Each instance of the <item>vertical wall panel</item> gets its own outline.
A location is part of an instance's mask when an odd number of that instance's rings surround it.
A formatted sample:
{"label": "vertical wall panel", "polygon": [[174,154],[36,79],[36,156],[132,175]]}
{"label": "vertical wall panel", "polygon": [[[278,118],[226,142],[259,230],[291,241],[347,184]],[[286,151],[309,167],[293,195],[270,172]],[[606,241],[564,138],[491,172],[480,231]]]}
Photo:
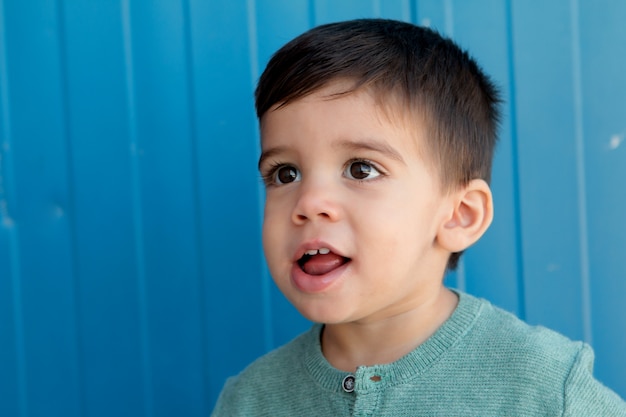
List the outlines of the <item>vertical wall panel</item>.
{"label": "vertical wall panel", "polygon": [[[258,50],[258,59],[256,71],[260,74],[274,52],[283,45],[315,24],[315,1],[309,0],[249,0],[248,5],[253,8],[256,27],[255,46]],[[254,79],[253,89],[258,80]]]}
{"label": "vertical wall panel", "polygon": [[[133,178],[135,241],[138,251],[140,312],[142,319],[142,358],[146,414],[153,416],[188,415],[204,415],[208,410],[197,409],[205,398],[203,365],[202,318],[196,232],[197,208],[194,184],[195,166],[195,145],[190,122],[190,90],[193,86],[188,76],[187,12],[182,2],[154,5],[146,2],[131,2],[129,6],[128,26],[130,39],[130,58],[132,62],[129,88],[133,98],[131,111],[134,119],[131,141]],[[179,381],[185,381],[186,388],[181,390]],[[173,391],[179,395],[169,397]]]}
{"label": "vertical wall panel", "polygon": [[626,27],[623,22],[626,17],[626,3],[606,1],[602,2],[579,1],[578,13],[582,90],[585,178],[586,184],[590,290],[591,294],[591,318],[593,326],[592,339],[596,354],[597,374],[605,383],[626,395],[626,306],[622,298],[626,291],[626,217],[623,212],[626,205],[626,187],[623,180],[626,176],[626,55]]}
{"label": "vertical wall panel", "polygon": [[415,9],[416,7],[415,16],[416,20],[414,23],[435,29],[440,33],[451,38],[453,35],[453,24],[452,5],[451,0],[440,1],[434,0],[424,0],[416,1]]}
{"label": "vertical wall panel", "polygon": [[[22,365],[20,357],[23,353],[18,338],[21,338],[17,327],[21,324],[16,313],[16,309],[12,262],[11,256],[12,252],[12,230],[0,222],[0,415],[20,416],[20,408],[26,401],[21,401],[24,387],[21,375]],[[6,171],[0,166],[0,178],[6,178]],[[0,151],[0,158],[6,159],[6,153]],[[3,195],[1,199],[6,198],[6,191],[1,190]]]}
{"label": "vertical wall panel", "polygon": [[4,1],[0,1],[0,415],[22,416],[26,407],[22,337],[21,332],[23,328],[19,303],[18,265],[14,261],[17,257],[17,232],[11,213],[15,212],[13,193],[14,186],[11,148],[9,90],[9,81],[7,63],[7,46]]}
{"label": "vertical wall panel", "polygon": [[379,17],[383,18],[400,20],[410,22],[412,21],[414,8],[411,0],[402,0],[390,2],[391,1],[381,1],[379,0],[376,5],[372,17]]}
{"label": "vertical wall panel", "polygon": [[11,280],[10,238],[6,229],[3,226],[0,230],[0,278],[0,326],[0,415],[15,416],[21,416],[21,408],[26,404],[23,395],[24,384],[20,373],[22,369],[20,361],[20,346],[16,340],[19,336],[17,326],[19,325],[15,313],[14,293]]}
{"label": "vertical wall panel", "polygon": [[580,270],[581,248],[581,234],[576,137],[573,72],[571,10],[567,2],[547,3],[538,14],[535,6],[527,2],[513,2],[513,36],[515,72],[517,91],[517,113],[520,191],[520,207],[523,259],[527,319],[533,323],[540,323],[559,330],[576,339],[584,339],[583,297],[582,282],[584,272]]}
{"label": "vertical wall panel", "polygon": [[75,197],[76,250],[79,287],[79,318],[85,408],[84,413],[90,416],[119,415],[145,416],[146,399],[144,393],[145,378],[142,353],[142,316],[138,278],[137,251],[134,219],[133,173],[131,165],[130,127],[134,120],[129,120],[129,89],[127,75],[131,63],[125,61],[124,16],[124,2],[65,2],[66,36],[70,132],[73,154],[72,166]]}
{"label": "vertical wall panel", "polygon": [[411,17],[411,5],[408,0],[398,1],[390,1],[370,0],[366,1],[354,0],[337,2],[330,0],[317,0],[314,2],[315,18],[315,23],[320,24],[355,18],[384,18],[410,21]]}
{"label": "vertical wall panel", "polygon": [[376,17],[380,17],[380,1],[370,0],[361,1],[359,0],[346,0],[339,2],[328,0],[315,0],[315,24],[321,24],[348,19],[353,18]]}
{"label": "vertical wall panel", "polygon": [[5,53],[7,77],[11,84],[6,104],[11,110],[9,151],[12,157],[14,210],[10,221],[19,233],[16,249],[20,255],[12,266],[20,271],[13,283],[13,293],[16,297],[12,304],[17,308],[14,318],[19,318],[15,325],[22,351],[18,362],[21,384],[18,395],[26,400],[21,411],[31,416],[54,415],[79,415],[79,385],[74,286],[70,215],[71,211],[71,198],[69,189],[68,152],[66,141],[64,75],[62,71],[62,21],[54,2],[37,2],[31,5],[14,2],[6,3],[4,28],[7,44]]}

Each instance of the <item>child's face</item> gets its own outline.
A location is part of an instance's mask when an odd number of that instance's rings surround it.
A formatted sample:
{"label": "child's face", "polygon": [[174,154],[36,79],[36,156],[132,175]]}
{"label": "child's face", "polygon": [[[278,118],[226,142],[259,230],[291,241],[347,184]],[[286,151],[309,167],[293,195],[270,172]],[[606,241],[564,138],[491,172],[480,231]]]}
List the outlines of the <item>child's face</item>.
{"label": "child's face", "polygon": [[313,321],[327,323],[365,322],[397,315],[431,299],[441,288],[443,275],[449,254],[437,244],[437,234],[451,206],[449,195],[442,192],[435,170],[420,155],[426,153],[422,146],[424,132],[421,128],[409,127],[402,117],[381,110],[366,89],[337,98],[327,97],[342,85],[335,83],[317,92],[264,115],[261,129],[262,143],[261,172],[267,183],[263,238],[264,250],[270,271],[278,287],[303,315]]}

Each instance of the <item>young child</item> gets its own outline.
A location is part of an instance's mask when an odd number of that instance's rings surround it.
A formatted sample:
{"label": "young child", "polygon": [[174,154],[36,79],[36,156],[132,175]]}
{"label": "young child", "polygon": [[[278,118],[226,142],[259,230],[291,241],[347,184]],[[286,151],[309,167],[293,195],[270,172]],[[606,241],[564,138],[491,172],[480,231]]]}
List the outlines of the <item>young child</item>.
{"label": "young child", "polygon": [[491,223],[493,211],[489,181],[501,100],[495,87],[468,54],[433,31],[403,22],[365,19],[319,26],[292,40],[274,55],[261,77],[256,92],[256,109],[260,121],[262,152],[258,166],[267,188],[262,242],[271,275],[282,292],[305,317],[318,324],[288,344],[260,358],[239,375],[228,380],[212,415],[222,416],[626,416],[626,403],[592,377],[592,349],[543,328],[531,327],[485,301],[446,288],[442,283],[446,269],[454,269],[462,251],[478,240]]}

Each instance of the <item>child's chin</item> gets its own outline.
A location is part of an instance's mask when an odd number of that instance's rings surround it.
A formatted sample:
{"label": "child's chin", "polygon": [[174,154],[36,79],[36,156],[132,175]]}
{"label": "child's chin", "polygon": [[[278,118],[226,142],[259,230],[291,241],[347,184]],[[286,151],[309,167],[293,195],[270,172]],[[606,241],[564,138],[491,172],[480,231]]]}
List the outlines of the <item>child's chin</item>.
{"label": "child's chin", "polygon": [[309,305],[303,306],[297,306],[299,312],[308,320],[315,323],[319,323],[328,325],[341,324],[346,323],[351,321],[351,319],[346,312],[338,311],[336,303],[325,307],[319,305],[313,306]]}

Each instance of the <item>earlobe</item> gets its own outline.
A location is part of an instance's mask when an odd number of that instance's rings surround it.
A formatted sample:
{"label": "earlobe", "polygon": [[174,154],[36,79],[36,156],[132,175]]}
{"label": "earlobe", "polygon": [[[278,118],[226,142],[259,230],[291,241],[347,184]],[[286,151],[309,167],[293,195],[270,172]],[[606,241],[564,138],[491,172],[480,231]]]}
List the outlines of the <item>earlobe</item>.
{"label": "earlobe", "polygon": [[474,243],[482,236],[489,226],[493,218],[493,201],[491,192],[487,183],[481,179],[477,179],[471,181],[467,186],[454,193],[454,202],[453,209],[448,218],[444,221],[439,230],[437,241],[441,246],[451,253],[463,251]]}

